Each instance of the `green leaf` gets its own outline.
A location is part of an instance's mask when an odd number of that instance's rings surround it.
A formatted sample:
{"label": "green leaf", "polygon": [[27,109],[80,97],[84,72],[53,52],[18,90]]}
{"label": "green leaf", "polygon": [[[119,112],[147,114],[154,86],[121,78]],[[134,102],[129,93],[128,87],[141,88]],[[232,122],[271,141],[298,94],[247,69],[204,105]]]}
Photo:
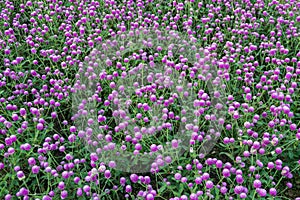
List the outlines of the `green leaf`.
{"label": "green leaf", "polygon": [[166,184],[164,184],[161,188],[160,186],[158,193],[160,194],[164,193],[164,192],[166,188]]}
{"label": "green leaf", "polygon": [[223,154],[230,158],[234,163],[235,161],[234,159],[233,156],[226,152],[221,152],[220,155],[224,155]]}

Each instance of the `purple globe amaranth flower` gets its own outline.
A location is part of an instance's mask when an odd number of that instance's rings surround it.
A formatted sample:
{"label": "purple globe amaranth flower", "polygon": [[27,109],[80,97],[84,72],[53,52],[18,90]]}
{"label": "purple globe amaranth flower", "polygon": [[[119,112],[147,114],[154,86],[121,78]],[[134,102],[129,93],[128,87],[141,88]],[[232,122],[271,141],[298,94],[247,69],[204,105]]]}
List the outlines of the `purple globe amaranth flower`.
{"label": "purple globe amaranth flower", "polygon": [[88,193],[90,190],[91,189],[90,186],[86,185],[83,187],[83,191],[86,193]]}
{"label": "purple globe amaranth flower", "polygon": [[74,183],[78,184],[80,180],[80,178],[79,177],[75,177],[74,179]]}
{"label": "purple globe amaranth flower", "polygon": [[43,130],[44,129],[44,125],[42,123],[38,123],[36,127],[38,130]]}
{"label": "purple globe amaranth flower", "polygon": [[260,188],[261,186],[261,181],[256,179],[255,181],[254,179],[253,186],[255,188]]}
{"label": "purple globe amaranth flower", "polygon": [[228,189],[227,188],[223,186],[223,187],[220,188],[220,191],[223,195],[227,193]]}
{"label": "purple globe amaranth flower", "polygon": [[70,128],[70,132],[73,132],[71,133],[76,132],[76,130],[77,130],[75,126],[71,126]]}
{"label": "purple globe amaranth flower", "polygon": [[31,156],[28,160],[28,164],[31,165],[35,165],[36,163],[35,159],[32,157]]}
{"label": "purple globe amaranth flower", "polygon": [[19,116],[17,114],[13,114],[12,117],[13,122],[14,121],[18,121],[19,120]]}
{"label": "purple globe amaranth flower", "polygon": [[241,194],[243,192],[244,188],[241,186],[236,186],[234,189],[235,194]]}
{"label": "purple globe amaranth flower", "polygon": [[138,175],[134,174],[131,174],[130,176],[130,180],[134,183],[138,182],[139,178],[138,179]]}
{"label": "purple globe amaranth flower", "polygon": [[196,185],[197,184],[201,184],[202,182],[202,178],[200,177],[196,177],[195,180]]}
{"label": "purple globe amaranth flower", "polygon": [[247,194],[243,192],[243,193],[240,194],[240,198],[243,199],[247,198]]}
{"label": "purple globe amaranth flower", "polygon": [[63,199],[67,198],[68,194],[69,193],[65,190],[61,191],[61,198]]}
{"label": "purple globe amaranth flower", "polygon": [[185,183],[186,181],[187,183],[187,178],[186,177],[182,177],[181,180],[181,182]]}
{"label": "purple globe amaranth flower", "polygon": [[171,144],[172,142],[172,147],[175,148],[179,147],[178,146],[178,141],[176,140],[172,140]]}
{"label": "purple globe amaranth flower", "polygon": [[23,188],[20,189],[19,193],[23,196],[27,196],[29,193],[28,189],[27,189],[23,187]]}
{"label": "purple globe amaranth flower", "polygon": [[276,155],[277,154],[281,154],[282,153],[282,149],[279,147],[278,146],[275,150]]}
{"label": "purple globe amaranth flower", "polygon": [[224,177],[229,177],[230,175],[230,171],[227,169],[223,169],[222,173]]}
{"label": "purple globe amaranth flower", "polygon": [[5,167],[4,163],[0,162],[0,170],[4,168]]}
{"label": "purple globe amaranth flower", "polygon": [[277,190],[274,188],[270,188],[269,191],[270,195],[275,197],[277,194]]}
{"label": "purple globe amaranth flower", "polygon": [[67,179],[71,176],[70,175],[68,171],[64,171],[63,173],[62,171],[62,178]]}
{"label": "purple globe amaranth flower", "polygon": [[267,191],[264,189],[260,189],[262,188],[258,189],[258,193],[260,196],[261,197],[265,197],[267,195]]}
{"label": "purple globe amaranth flower", "polygon": [[291,132],[292,131],[297,130],[297,125],[295,124],[291,124],[290,127]]}
{"label": "purple globe amaranth flower", "polygon": [[131,193],[132,191],[132,187],[130,185],[126,185],[125,190],[127,193]]}
{"label": "purple globe amaranth flower", "polygon": [[244,181],[243,176],[241,175],[237,175],[236,177],[236,181],[238,184],[242,184]]}
{"label": "purple globe amaranth flower", "polygon": [[76,195],[79,197],[83,195],[83,193],[82,188],[77,188]]}
{"label": "purple globe amaranth flower", "polygon": [[23,171],[18,171],[17,174],[18,179],[22,180],[23,179],[25,178],[25,175]]}
{"label": "purple globe amaranth flower", "polygon": [[273,169],[275,166],[273,162],[269,162],[267,165],[267,166],[269,169]]}
{"label": "purple globe amaranth flower", "polygon": [[59,182],[57,187],[59,188],[57,189],[64,190],[65,188],[65,184],[62,180],[61,182]]}
{"label": "purple globe amaranth flower", "polygon": [[146,199],[147,200],[154,200],[154,198],[153,194],[149,193],[151,194],[147,194]]}
{"label": "purple globe amaranth flower", "polygon": [[174,177],[176,180],[180,180],[181,178],[181,174],[180,173],[176,173],[174,176]]}
{"label": "purple globe amaranth flower", "polygon": [[212,181],[206,181],[206,188],[209,189],[213,188],[214,185]]}
{"label": "purple globe amaranth flower", "polygon": [[202,180],[208,180],[210,176],[208,173],[204,173],[202,176]]}
{"label": "purple globe amaranth flower", "polygon": [[111,172],[109,170],[105,170],[104,174],[105,178],[109,179],[111,176]]}

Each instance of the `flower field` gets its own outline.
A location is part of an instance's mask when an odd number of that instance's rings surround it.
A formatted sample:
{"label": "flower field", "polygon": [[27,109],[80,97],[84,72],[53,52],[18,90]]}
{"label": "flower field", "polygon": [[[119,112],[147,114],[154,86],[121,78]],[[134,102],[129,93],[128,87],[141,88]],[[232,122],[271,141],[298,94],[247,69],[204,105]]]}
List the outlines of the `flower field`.
{"label": "flower field", "polygon": [[296,0],[121,0],[47,0],[34,1],[14,0],[0,0],[0,200],[56,200],[60,199],[127,200],[205,200],[266,199],[271,200],[300,199],[300,95],[299,91],[300,77],[300,2]]}

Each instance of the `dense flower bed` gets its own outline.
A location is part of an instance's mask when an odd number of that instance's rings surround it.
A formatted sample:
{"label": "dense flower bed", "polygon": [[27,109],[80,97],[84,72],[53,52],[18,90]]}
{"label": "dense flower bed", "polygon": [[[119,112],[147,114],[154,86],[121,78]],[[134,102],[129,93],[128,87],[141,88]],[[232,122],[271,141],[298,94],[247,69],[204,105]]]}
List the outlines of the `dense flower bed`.
{"label": "dense flower bed", "polygon": [[298,89],[300,70],[300,2],[293,0],[207,0],[203,1],[135,0],[70,0],[16,1],[0,0],[0,169],[0,199],[39,199],[43,200],[70,199],[164,199],[181,200],[192,199],[300,199],[300,121],[300,94]]}

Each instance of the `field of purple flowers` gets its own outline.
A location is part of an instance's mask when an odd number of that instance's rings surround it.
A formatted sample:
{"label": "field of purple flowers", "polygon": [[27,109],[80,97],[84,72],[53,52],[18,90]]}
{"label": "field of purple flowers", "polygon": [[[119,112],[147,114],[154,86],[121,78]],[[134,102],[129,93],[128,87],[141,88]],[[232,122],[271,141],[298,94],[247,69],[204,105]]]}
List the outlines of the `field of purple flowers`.
{"label": "field of purple flowers", "polygon": [[300,199],[300,94],[298,89],[300,81],[300,2],[296,0],[87,0],[42,0],[38,1],[12,0],[0,0],[0,200],[31,199],[38,200],[79,199],[107,200],[130,199],[160,200],[241,199],[268,199],[273,200]]}

